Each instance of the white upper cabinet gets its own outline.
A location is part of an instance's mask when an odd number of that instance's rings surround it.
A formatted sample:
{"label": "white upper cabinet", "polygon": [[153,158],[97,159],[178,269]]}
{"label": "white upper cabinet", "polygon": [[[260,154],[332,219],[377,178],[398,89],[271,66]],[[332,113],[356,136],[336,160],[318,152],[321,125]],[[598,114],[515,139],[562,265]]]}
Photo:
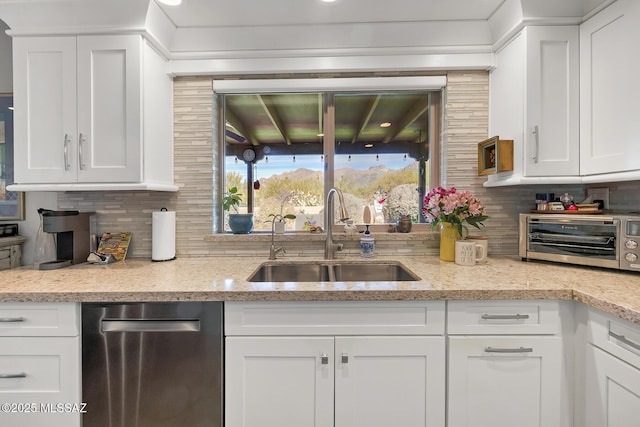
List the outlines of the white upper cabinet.
{"label": "white upper cabinet", "polygon": [[526,27],[496,54],[496,68],[490,75],[490,97],[489,136],[498,135],[502,139],[514,139],[514,171],[489,176],[489,182],[499,185],[499,181],[507,181],[511,184],[526,183],[528,177],[579,177],[579,63],[578,28],[574,26],[540,27]]}
{"label": "white upper cabinet", "polygon": [[525,135],[524,176],[546,176],[579,175],[579,62],[578,27],[530,27],[526,29],[527,43],[526,54],[527,58]]}
{"label": "white upper cabinet", "polygon": [[55,182],[61,183],[77,181],[78,162],[74,160],[77,154],[76,41],[75,37],[39,38],[13,38],[14,79],[15,183],[32,183]]}
{"label": "white upper cabinet", "polygon": [[14,37],[15,173],[16,190],[75,190],[120,189],[160,189],[173,191],[172,82],[166,71],[166,62],[138,35],[113,35],[107,36],[51,37]]}
{"label": "white upper cabinet", "polygon": [[[580,57],[581,65],[580,88],[581,116],[581,174],[588,175],[635,171],[640,170],[640,156],[637,151],[640,141],[640,103],[640,81],[638,74],[640,63],[640,3],[636,0],[619,0],[580,26]],[[636,179],[640,178],[640,174],[636,174]]]}

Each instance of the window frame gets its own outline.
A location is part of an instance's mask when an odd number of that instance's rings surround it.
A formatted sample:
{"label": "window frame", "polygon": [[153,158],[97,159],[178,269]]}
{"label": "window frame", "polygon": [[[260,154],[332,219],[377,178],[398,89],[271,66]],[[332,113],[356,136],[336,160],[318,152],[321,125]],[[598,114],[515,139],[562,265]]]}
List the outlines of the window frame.
{"label": "window frame", "polygon": [[[224,107],[224,95],[248,94],[305,93],[315,92],[323,93],[323,121],[324,141],[333,141],[333,144],[323,144],[325,166],[323,195],[334,186],[334,169],[335,137],[333,124],[335,120],[334,97],[342,93],[377,92],[393,92],[415,91],[437,93],[437,110],[430,113],[434,116],[430,142],[430,185],[437,186],[440,182],[440,142],[441,98],[440,93],[446,85],[446,76],[405,76],[399,77],[328,78],[283,79],[213,80],[214,113],[217,117],[217,125],[214,125],[214,149],[214,162],[213,205],[214,233],[227,233],[224,229],[224,212],[219,201],[224,192],[226,144],[225,142]],[[253,204],[253,197],[247,197],[247,205]]]}

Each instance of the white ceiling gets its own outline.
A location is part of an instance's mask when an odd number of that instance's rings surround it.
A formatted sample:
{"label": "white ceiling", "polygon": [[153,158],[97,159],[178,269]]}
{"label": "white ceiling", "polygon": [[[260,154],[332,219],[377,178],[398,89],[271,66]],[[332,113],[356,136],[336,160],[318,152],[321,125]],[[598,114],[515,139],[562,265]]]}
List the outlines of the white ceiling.
{"label": "white ceiling", "polygon": [[500,7],[510,3],[517,3],[522,9],[524,16],[537,17],[583,17],[607,0],[337,0],[331,3],[327,3],[320,0],[184,0],[180,6],[160,6],[178,28],[193,27],[232,27],[321,24],[379,23],[451,21],[488,21]]}
{"label": "white ceiling", "polygon": [[181,6],[160,6],[177,27],[238,26],[258,25],[262,26],[300,24],[367,23],[424,21],[479,20],[487,20],[505,0],[337,0],[331,4],[316,0],[184,0]]}

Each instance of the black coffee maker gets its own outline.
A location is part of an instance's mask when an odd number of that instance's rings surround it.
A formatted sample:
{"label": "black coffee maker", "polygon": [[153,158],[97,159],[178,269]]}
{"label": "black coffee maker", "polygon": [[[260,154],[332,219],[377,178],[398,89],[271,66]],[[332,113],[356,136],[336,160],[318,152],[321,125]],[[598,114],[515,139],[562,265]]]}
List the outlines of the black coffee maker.
{"label": "black coffee maker", "polygon": [[42,228],[45,233],[53,234],[55,238],[55,242],[57,259],[39,264],[39,270],[45,270],[56,269],[79,263],[85,262],[91,250],[90,227],[90,217],[95,214],[91,212],[67,211],[56,211],[42,209]]}

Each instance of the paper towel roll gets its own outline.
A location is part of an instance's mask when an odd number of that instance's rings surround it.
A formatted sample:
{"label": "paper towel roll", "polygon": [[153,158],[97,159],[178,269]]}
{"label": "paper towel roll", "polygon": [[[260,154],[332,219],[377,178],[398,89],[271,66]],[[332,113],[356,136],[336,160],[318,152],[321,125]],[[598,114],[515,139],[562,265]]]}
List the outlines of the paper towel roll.
{"label": "paper towel roll", "polygon": [[152,261],[165,261],[175,259],[176,225],[176,215],[175,211],[167,211],[165,207],[162,211],[152,213]]}

